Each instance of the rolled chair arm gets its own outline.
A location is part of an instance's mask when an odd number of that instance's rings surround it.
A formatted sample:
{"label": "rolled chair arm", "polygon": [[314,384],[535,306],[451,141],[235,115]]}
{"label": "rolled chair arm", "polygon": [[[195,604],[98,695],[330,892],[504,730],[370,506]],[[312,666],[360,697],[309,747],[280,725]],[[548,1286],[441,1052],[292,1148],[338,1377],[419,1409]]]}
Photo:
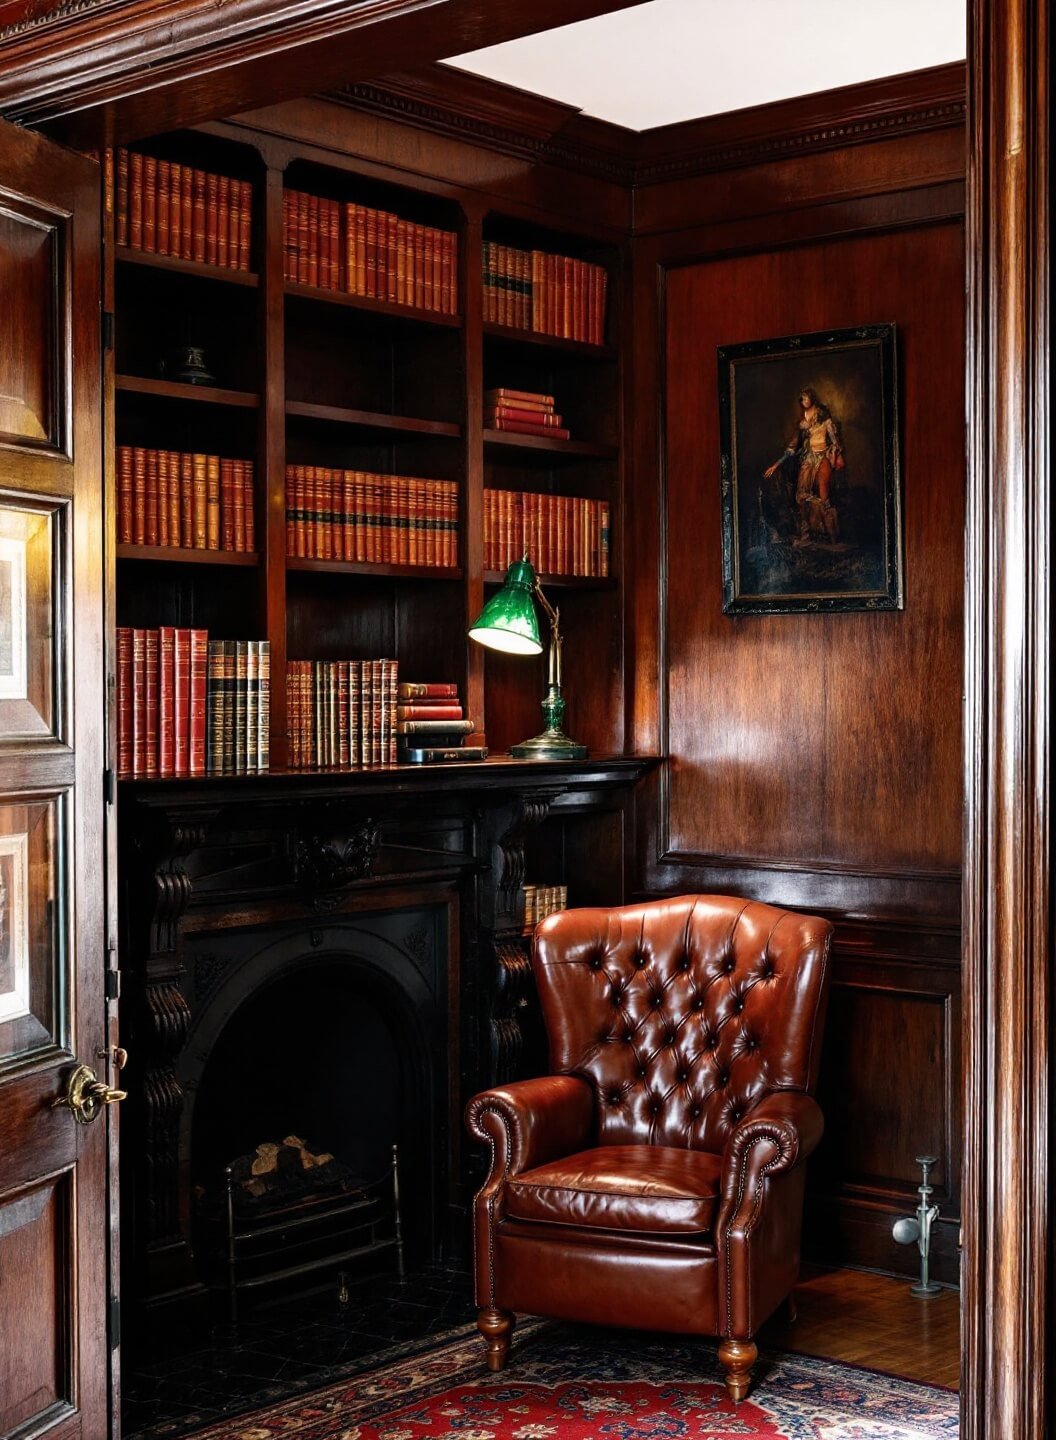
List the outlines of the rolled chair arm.
{"label": "rolled chair arm", "polygon": [[[810,1095],[792,1091],[772,1091],[744,1115],[730,1135],[723,1156],[721,1197],[715,1232],[720,1271],[720,1291],[726,1336],[746,1340],[794,1282],[798,1267],[798,1247],[802,1197],[802,1175],[790,1176],[820,1142],[824,1127],[822,1112]],[[769,1264],[752,1263],[753,1251],[769,1256]],[[773,1182],[781,1189],[768,1206],[765,1200]],[[788,1273],[782,1277],[780,1259],[788,1260]]]}
{"label": "rolled chair arm", "polygon": [[467,1105],[466,1122],[469,1133],[491,1147],[491,1172],[485,1186],[587,1146],[591,1142],[594,1118],[594,1096],[590,1083],[574,1075],[557,1075],[516,1082],[478,1094]]}

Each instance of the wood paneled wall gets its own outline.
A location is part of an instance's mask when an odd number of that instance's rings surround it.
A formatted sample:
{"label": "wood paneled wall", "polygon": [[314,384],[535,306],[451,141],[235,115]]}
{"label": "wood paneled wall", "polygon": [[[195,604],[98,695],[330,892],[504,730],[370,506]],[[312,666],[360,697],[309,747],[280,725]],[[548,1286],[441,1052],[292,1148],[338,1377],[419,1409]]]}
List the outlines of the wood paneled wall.
{"label": "wood paneled wall", "polygon": [[[939,1276],[956,1280],[961,1130],[959,915],[964,513],[964,358],[963,129],[954,103],[945,124],[927,133],[839,145],[775,161],[763,139],[736,164],[646,187],[636,194],[634,460],[628,533],[636,537],[628,588],[629,731],[637,750],[659,749],[667,758],[644,812],[642,889],[654,893],[716,888],[824,912],[837,922],[834,986],[820,1091],[829,1129],[812,1169],[807,1248],[823,1258],[910,1272],[918,1258],[889,1237],[892,1216],[911,1207],[918,1152],[937,1154]],[[906,604],[898,613],[730,617],[722,615],[717,346],[888,320],[898,325]],[[767,108],[784,147],[794,129],[795,103]],[[918,99],[907,76],[907,112]]]}

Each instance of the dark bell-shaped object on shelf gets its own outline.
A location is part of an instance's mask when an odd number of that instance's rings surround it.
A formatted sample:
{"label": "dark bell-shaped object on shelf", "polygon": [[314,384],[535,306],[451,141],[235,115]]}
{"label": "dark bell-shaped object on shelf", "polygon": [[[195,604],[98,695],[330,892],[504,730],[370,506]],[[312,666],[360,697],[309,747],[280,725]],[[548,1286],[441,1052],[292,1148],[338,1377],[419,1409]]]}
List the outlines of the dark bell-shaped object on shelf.
{"label": "dark bell-shaped object on shelf", "polygon": [[168,378],[175,381],[195,385],[208,385],[214,383],[215,378],[206,368],[203,348],[195,345],[184,345],[176,348],[167,362],[163,361],[161,366],[162,372]]}

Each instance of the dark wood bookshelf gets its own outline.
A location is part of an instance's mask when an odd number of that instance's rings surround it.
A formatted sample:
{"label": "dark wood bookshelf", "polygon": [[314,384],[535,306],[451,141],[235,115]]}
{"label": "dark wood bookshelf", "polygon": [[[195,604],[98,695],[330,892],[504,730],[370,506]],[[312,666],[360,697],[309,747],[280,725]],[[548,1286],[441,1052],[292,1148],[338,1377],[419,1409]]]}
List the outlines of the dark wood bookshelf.
{"label": "dark wood bookshelf", "polygon": [[[254,180],[253,271],[245,272],[112,246],[108,278],[115,317],[115,444],[224,455],[254,463],[256,553],[115,545],[115,619],[120,626],[192,625],[224,639],[268,639],[271,653],[271,761],[280,776],[287,761],[286,661],[395,657],[401,679],[457,682],[462,703],[495,755],[537,730],[539,696],[531,666],[485,650],[468,639],[468,626],[503,573],[484,569],[484,490],[493,488],[570,493],[610,504],[612,569],[619,570],[623,476],[620,344],[600,345],[482,321],[482,245],[491,236],[528,249],[537,244],[606,264],[609,275],[608,339],[621,337],[621,282],[626,269],[626,240],[603,227],[588,235],[581,217],[563,233],[551,207],[537,208],[530,186],[510,198],[510,213],[498,215],[486,191],[410,168],[364,163],[291,135],[278,143],[250,126],[225,121],[222,137],[212,127],[156,139],[169,155],[210,170]],[[287,280],[283,220],[284,188],[377,206],[409,220],[459,232],[459,314],[450,314]],[[318,559],[286,555],[286,471],[291,464],[454,482],[458,496],[458,566],[434,566]],[[610,698],[614,658],[622,646],[622,604],[616,577],[541,576],[562,599],[568,673],[576,673],[577,736],[590,746],[610,750],[623,734]],[[572,440],[483,429],[484,393],[495,386],[552,394]],[[199,345],[219,385],[195,386],[151,376],[155,366],[188,344]],[[424,774],[450,775],[442,766],[400,768],[409,785]],[[293,771],[290,784],[306,784],[312,772]]]}
{"label": "dark wood bookshelf", "polygon": [[619,356],[618,347],[609,344],[599,345],[584,341],[555,336],[550,334],[492,322],[482,322],[483,335],[488,339],[500,341],[512,345],[540,347],[567,356],[574,356],[585,359],[614,360]]}
{"label": "dark wood bookshelf", "polygon": [[352,427],[362,430],[384,433],[416,435],[458,439],[462,436],[462,428],[459,424],[330,405],[287,400],[285,408],[287,416],[296,418]]}
{"label": "dark wood bookshelf", "polygon": [[360,311],[367,314],[399,321],[461,330],[463,323],[462,316],[389,301],[301,283],[287,281],[284,286],[287,296]]}
{"label": "dark wood bookshelf", "polygon": [[253,272],[144,251],[133,247],[115,245],[114,252],[116,260],[121,263],[169,271],[179,274],[212,280],[249,288],[259,286],[259,276]]}
{"label": "dark wood bookshelf", "polygon": [[615,446],[573,439],[564,439],[484,429],[483,440],[486,454],[504,455],[508,452],[524,452],[528,455],[546,456],[547,462],[566,460],[571,461],[590,459],[611,461],[618,459],[619,449]]}
{"label": "dark wood bookshelf", "polygon": [[[611,575],[603,576],[552,575],[540,573],[537,577],[542,588],[556,588],[572,590],[596,591],[614,590],[618,588],[617,578]],[[501,585],[507,572],[503,570],[484,570],[483,575],[484,584]]]}
{"label": "dark wood bookshelf", "polygon": [[115,388],[118,392],[170,399],[194,404],[224,406],[233,408],[256,409],[260,407],[260,396],[254,393],[211,386],[129,375],[116,375]]}
{"label": "dark wood bookshelf", "polygon": [[116,548],[117,560],[132,560],[151,563],[168,563],[215,566],[258,567],[260,563],[260,555],[256,552],[216,550],[187,547],[168,547],[131,544],[118,544]]}
{"label": "dark wood bookshelf", "polygon": [[287,556],[286,567],[288,571],[323,574],[337,574],[367,578],[421,580],[461,580],[465,571],[460,567],[429,566],[372,562],[359,562]]}

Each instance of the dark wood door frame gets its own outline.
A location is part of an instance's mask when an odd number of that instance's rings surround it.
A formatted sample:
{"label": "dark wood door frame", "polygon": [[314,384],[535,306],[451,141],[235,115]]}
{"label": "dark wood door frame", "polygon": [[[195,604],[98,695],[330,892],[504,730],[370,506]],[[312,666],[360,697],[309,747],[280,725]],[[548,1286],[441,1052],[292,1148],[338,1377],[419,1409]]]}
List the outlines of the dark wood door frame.
{"label": "dark wood door frame", "polygon": [[[1049,92],[1050,0],[970,0],[968,233],[969,439],[966,593],[966,727],[964,913],[966,1081],[963,1374],[963,1440],[1042,1440],[1054,1415],[1052,1202],[1049,1189],[1052,1022],[1048,696],[1050,663]],[[0,113],[89,141],[123,139],[213,117],[336,81],[380,74],[560,23],[626,7],[627,0],[494,0],[311,0],[294,15],[266,0],[233,0],[218,10],[212,0],[56,0],[5,34],[4,27],[28,7],[0,2]]]}

